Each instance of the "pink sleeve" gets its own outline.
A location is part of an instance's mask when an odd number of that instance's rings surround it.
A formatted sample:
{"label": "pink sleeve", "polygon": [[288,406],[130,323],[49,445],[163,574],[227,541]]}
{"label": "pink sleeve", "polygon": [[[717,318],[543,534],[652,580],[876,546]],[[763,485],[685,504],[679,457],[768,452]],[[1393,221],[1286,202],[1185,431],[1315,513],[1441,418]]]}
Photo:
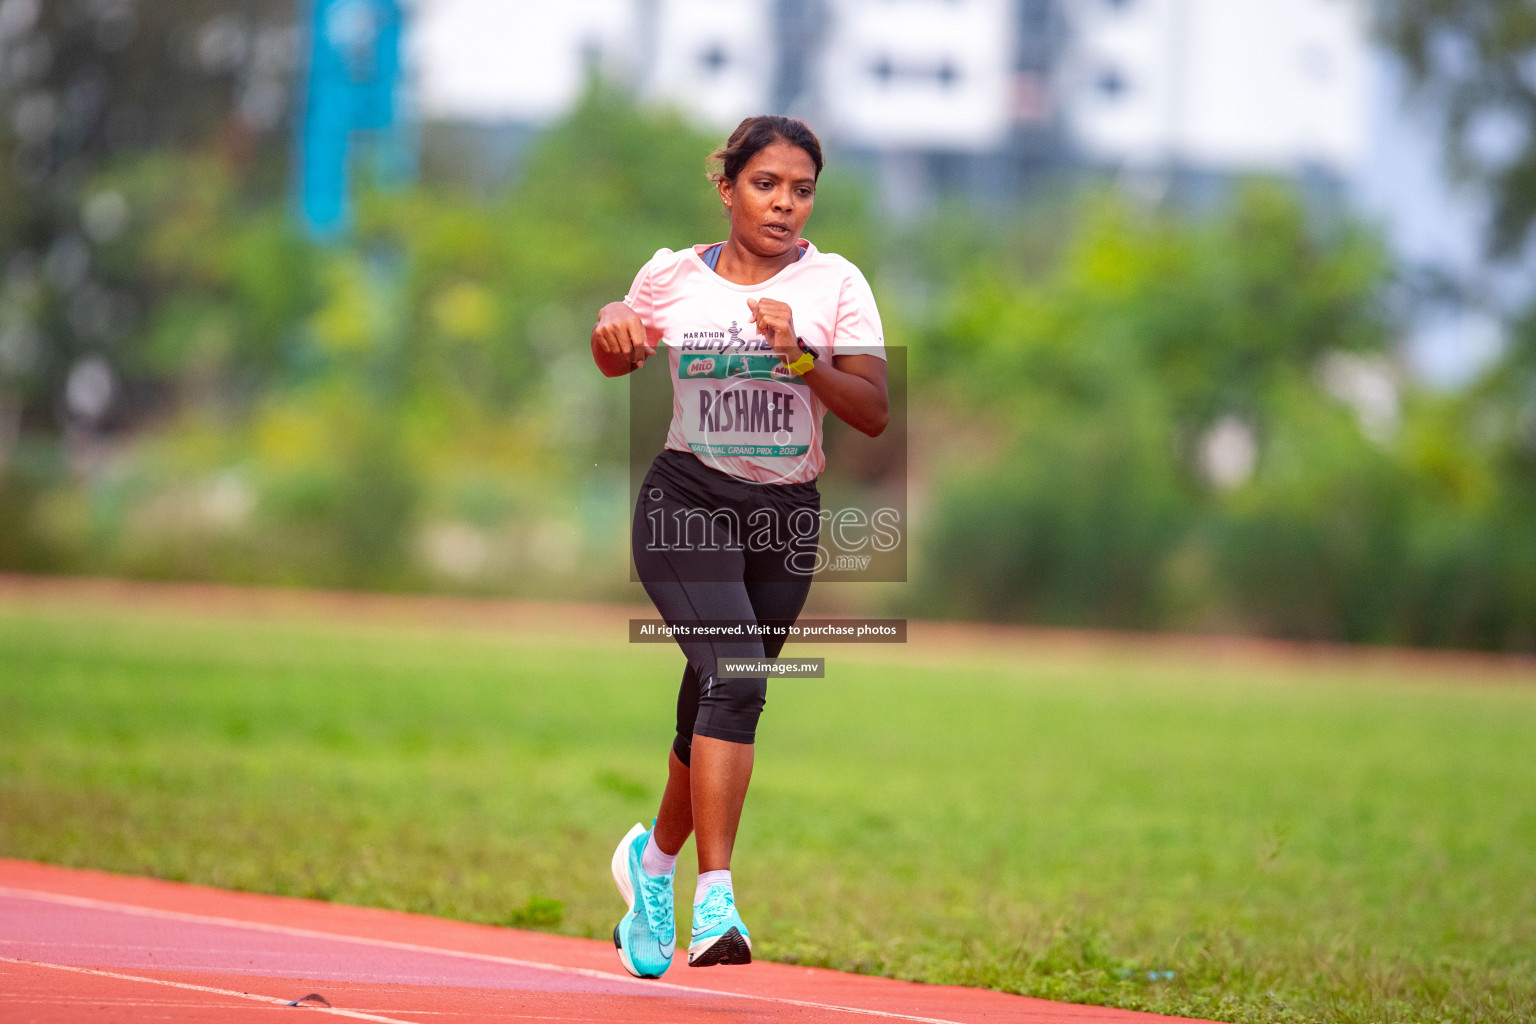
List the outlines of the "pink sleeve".
{"label": "pink sleeve", "polygon": [[862,274],[856,268],[850,267],[850,273],[842,283],[832,347],[834,355],[865,354],[885,358],[882,322],[871,289]]}
{"label": "pink sleeve", "polygon": [[624,299],[625,304],[635,311],[647,328],[652,331],[655,327],[655,315],[656,309],[655,290],[652,278],[657,264],[664,254],[670,254],[669,250],[664,249],[659,251],[640,269]]}

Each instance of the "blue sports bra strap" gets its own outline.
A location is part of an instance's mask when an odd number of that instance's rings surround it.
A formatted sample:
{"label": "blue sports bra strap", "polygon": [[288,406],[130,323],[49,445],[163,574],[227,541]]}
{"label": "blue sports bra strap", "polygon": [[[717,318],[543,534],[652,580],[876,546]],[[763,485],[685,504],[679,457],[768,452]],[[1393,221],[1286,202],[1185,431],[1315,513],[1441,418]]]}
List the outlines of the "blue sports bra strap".
{"label": "blue sports bra strap", "polygon": [[[703,252],[700,257],[703,263],[712,271],[718,272],[717,267],[723,250],[724,242],[712,245]],[[805,250],[796,245],[796,257],[797,261],[805,255]]]}

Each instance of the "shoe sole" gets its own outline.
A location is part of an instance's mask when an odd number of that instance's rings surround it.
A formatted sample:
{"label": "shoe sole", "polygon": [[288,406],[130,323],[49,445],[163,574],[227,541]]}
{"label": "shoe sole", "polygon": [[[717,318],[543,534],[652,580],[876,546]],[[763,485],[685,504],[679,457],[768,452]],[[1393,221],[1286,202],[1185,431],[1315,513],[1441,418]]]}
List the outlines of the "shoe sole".
{"label": "shoe sole", "polygon": [[628,869],[628,851],[636,836],[646,831],[642,824],[636,823],[626,834],[616,848],[611,861],[611,874],[620,894],[629,910],[633,910],[635,901],[634,892]]}
{"label": "shoe sole", "polygon": [[[620,894],[627,906],[626,918],[634,908],[634,891],[628,873],[628,851],[636,836],[646,831],[644,826],[638,822],[629,831],[618,845],[611,861],[611,873]],[[658,978],[661,974],[648,974],[637,970],[621,940],[622,919],[614,928],[613,940],[623,967],[634,977],[648,980]]]}
{"label": "shoe sole", "polygon": [[722,965],[743,965],[752,963],[750,939],[733,926],[722,935],[690,948],[688,963],[689,967],[704,967]]}

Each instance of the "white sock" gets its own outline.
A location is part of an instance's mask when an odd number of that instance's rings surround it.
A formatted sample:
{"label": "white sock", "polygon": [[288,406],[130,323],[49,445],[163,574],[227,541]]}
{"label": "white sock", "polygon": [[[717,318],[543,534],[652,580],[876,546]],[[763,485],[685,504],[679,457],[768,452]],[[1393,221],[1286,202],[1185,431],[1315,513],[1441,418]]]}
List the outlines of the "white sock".
{"label": "white sock", "polygon": [[734,895],[730,869],[724,869],[701,872],[698,876],[694,903],[698,904],[702,901],[708,889],[714,885],[723,884]]}
{"label": "white sock", "polygon": [[654,828],[649,836],[642,854],[642,869],[648,874],[654,877],[670,874],[673,870],[677,859],[677,854],[669,855],[661,851],[655,840]]}

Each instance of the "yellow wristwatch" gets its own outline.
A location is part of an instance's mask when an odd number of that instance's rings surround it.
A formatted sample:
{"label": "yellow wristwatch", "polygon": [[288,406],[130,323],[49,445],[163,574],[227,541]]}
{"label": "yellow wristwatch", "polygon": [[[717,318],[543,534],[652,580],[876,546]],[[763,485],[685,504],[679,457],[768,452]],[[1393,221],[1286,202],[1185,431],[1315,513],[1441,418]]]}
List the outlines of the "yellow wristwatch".
{"label": "yellow wristwatch", "polygon": [[814,367],[817,356],[807,345],[802,338],[796,338],[797,342],[802,354],[797,358],[787,364],[790,371],[799,376],[803,375]]}

